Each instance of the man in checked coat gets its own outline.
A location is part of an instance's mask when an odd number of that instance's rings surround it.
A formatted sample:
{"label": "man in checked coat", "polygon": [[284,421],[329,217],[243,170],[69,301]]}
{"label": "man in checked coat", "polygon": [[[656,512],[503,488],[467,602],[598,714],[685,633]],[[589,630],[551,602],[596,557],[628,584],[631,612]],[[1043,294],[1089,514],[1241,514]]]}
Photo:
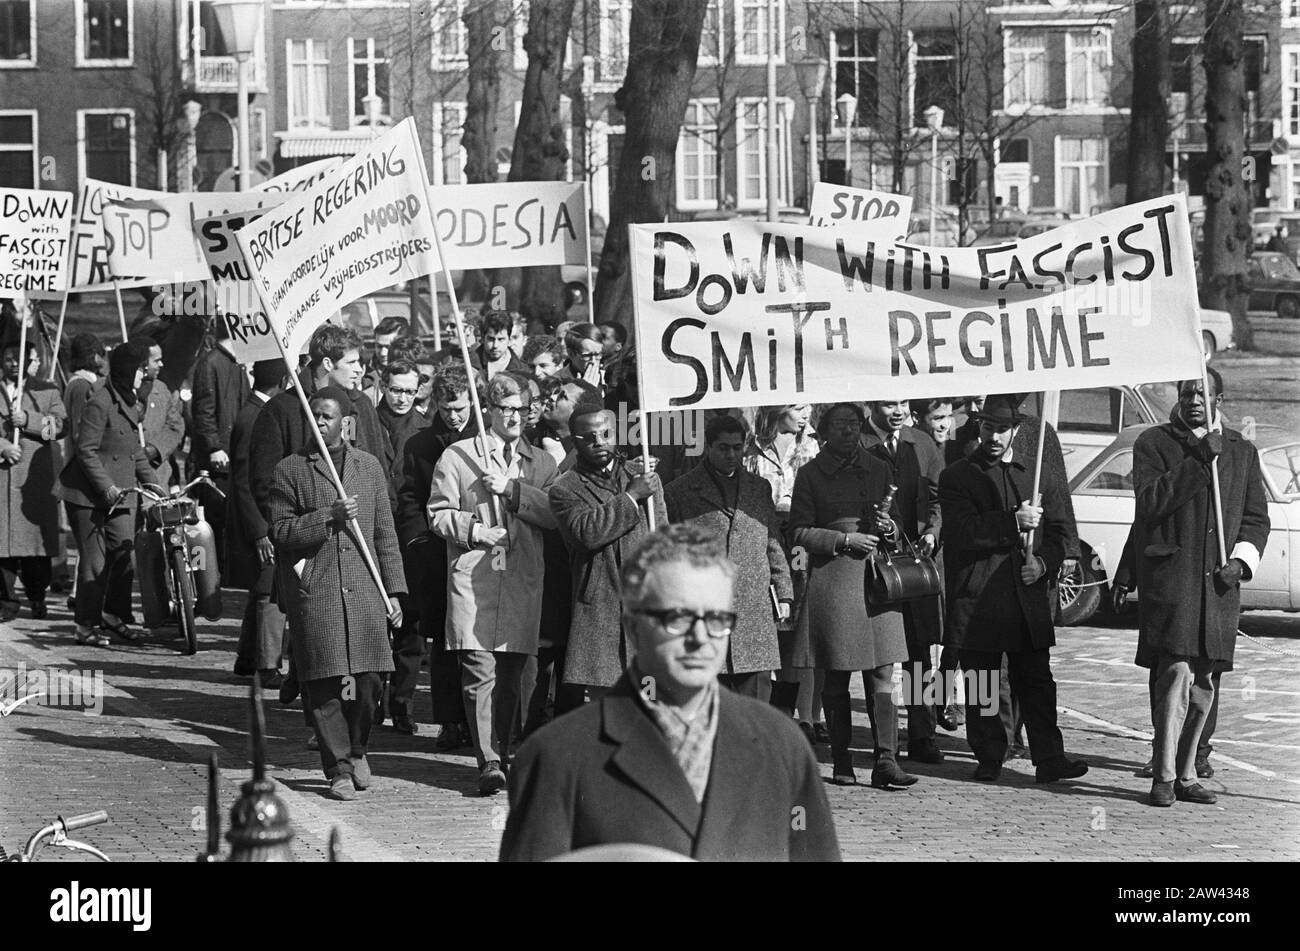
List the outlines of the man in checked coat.
{"label": "man in checked coat", "polygon": [[741,467],[748,431],[743,419],[721,414],[708,421],[705,434],[705,457],[701,465],[670,483],[664,493],[669,522],[699,526],[712,532],[721,540],[727,557],[736,565],[735,602],[738,618],[728,643],[727,657],[718,676],[720,683],[741,694],[767,702],[771,692],[771,671],[780,668],[776,621],[788,617],[793,601],[793,586],[778,526],[769,482]]}
{"label": "man in checked coat", "polygon": [[[393,669],[388,630],[400,628],[403,616],[396,597],[407,593],[383,467],[373,455],[347,446],[341,425],[352,400],[336,385],[318,388],[311,399],[311,411],[348,496],[340,500],[328,466],[314,441],[276,465],[269,497],[270,537],[275,547],[278,589],[290,621],[294,657],[306,704],[310,708],[331,798],[349,800],[370,785],[371,773],[365,755],[383,675]],[[369,548],[393,605],[389,612],[359,548],[363,542]]]}

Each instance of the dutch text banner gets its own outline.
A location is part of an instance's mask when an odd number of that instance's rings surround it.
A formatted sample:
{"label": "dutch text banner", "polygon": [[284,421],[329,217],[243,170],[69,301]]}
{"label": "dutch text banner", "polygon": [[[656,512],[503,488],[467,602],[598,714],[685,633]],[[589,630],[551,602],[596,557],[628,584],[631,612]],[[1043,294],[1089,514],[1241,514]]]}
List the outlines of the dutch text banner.
{"label": "dutch text banner", "polygon": [[262,216],[263,211],[251,211],[200,219],[195,224],[195,231],[207,262],[214,291],[215,312],[226,328],[232,353],[237,362],[251,364],[260,360],[278,358],[280,354],[270,323],[235,237],[236,231]]}
{"label": "dutch text banner", "polygon": [[585,202],[583,185],[563,182],[518,182],[432,187],[429,194],[448,269],[480,269],[487,261],[498,267],[586,264],[584,229]]}
{"label": "dutch text banner", "polygon": [[110,270],[103,214],[108,201],[123,199],[144,199],[165,197],[167,193],[118,185],[86,178],[79,193],[72,235],[72,257],[71,290],[75,292],[111,289],[116,279],[117,286],[124,289],[145,286],[159,282],[146,275],[124,272],[114,275]]}
{"label": "dutch text banner", "polygon": [[371,292],[428,274],[439,268],[420,148],[413,121],[408,118],[306,191],[290,193],[290,199],[235,233],[252,277],[286,353],[297,354],[314,329],[347,304]]}
{"label": "dutch text banner", "polygon": [[194,227],[199,220],[235,212],[245,212],[278,205],[290,197],[288,192],[250,192],[164,194],[142,199],[121,198],[105,202],[102,214],[110,272],[117,274],[137,274],[150,278],[152,283],[180,283],[209,279],[208,267]]}
{"label": "dutch text banner", "polygon": [[822,227],[833,226],[840,227],[859,224],[891,222],[897,226],[897,236],[904,236],[908,230],[913,203],[912,197],[865,189],[834,185],[826,182],[814,183],[810,212],[810,225]]}
{"label": "dutch text banner", "polygon": [[291,169],[278,176],[256,185],[250,186],[250,191],[261,192],[289,192],[306,190],[329,175],[342,161],[337,158],[324,159]]}
{"label": "dutch text banner", "polygon": [[873,239],[867,232],[741,221],[630,226],[638,354],[646,409],[659,411],[684,406],[707,408],[974,393],[1026,392],[1199,378],[1202,362],[1192,249],[1184,199],[1174,196],[1132,205],[1019,241],[977,248],[929,248]]}
{"label": "dutch text banner", "polygon": [[15,293],[54,293],[66,291],[68,286],[68,256],[73,197],[71,192],[0,188],[0,295],[9,296]]}

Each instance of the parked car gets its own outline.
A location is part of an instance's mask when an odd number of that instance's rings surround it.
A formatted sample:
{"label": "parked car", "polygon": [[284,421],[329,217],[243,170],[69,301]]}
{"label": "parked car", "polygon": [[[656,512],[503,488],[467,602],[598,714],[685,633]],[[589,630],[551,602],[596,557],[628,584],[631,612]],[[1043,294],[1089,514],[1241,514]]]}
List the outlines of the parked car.
{"label": "parked car", "polygon": [[1300,270],[1291,258],[1279,252],[1256,251],[1252,254],[1248,264],[1248,277],[1250,285],[1248,309],[1256,311],[1274,311],[1280,318],[1293,319],[1300,317]]}
{"label": "parked car", "polygon": [[[1127,427],[1071,479],[1070,485],[1082,553],[1081,561],[1060,579],[1060,622],[1067,625],[1085,623],[1103,603],[1107,585],[1098,583],[1114,578],[1135,514],[1133,478],[1133,443],[1148,425]],[[1250,582],[1242,586],[1242,609],[1300,610],[1300,559],[1295,553],[1300,543],[1300,437],[1275,426],[1259,425],[1247,432],[1260,452],[1271,528],[1259,568]]]}
{"label": "parked car", "polygon": [[1203,349],[1207,359],[1212,358],[1216,353],[1236,348],[1231,316],[1227,311],[1202,308],[1200,311]]}
{"label": "parked car", "polygon": [[[395,316],[407,319],[413,332],[429,345],[436,340],[426,284],[417,298],[415,321],[412,319],[409,293],[387,289],[373,293],[344,306],[341,310],[344,322],[361,336],[368,344],[372,339],[374,330],[386,317]],[[440,290],[439,295],[440,302],[444,301],[444,292]],[[449,305],[443,312],[450,313]]]}
{"label": "parked car", "polygon": [[1028,219],[1024,216],[1018,215],[1006,215],[990,224],[973,239],[969,246],[975,247],[992,245],[1015,241],[1018,237],[1020,229]]}
{"label": "parked car", "polygon": [[1017,233],[1017,238],[1022,239],[1043,233],[1068,223],[1070,219],[1063,217],[1034,217],[1026,220]]}
{"label": "parked car", "polygon": [[1264,249],[1275,234],[1277,226],[1286,210],[1275,208],[1253,208],[1251,212],[1251,220],[1254,248]]}

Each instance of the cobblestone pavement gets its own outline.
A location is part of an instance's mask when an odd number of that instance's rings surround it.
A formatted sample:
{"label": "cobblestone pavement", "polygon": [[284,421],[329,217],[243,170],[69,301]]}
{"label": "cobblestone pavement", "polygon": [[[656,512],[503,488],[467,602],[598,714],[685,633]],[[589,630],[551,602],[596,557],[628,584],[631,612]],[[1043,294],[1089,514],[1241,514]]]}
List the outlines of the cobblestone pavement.
{"label": "cobblestone pavement", "polygon": [[[1300,616],[1263,612],[1246,615],[1242,627],[1256,639],[1238,642],[1237,669],[1225,677],[1211,788],[1220,794],[1218,805],[1152,809],[1144,803],[1149,781],[1135,775],[1150,753],[1146,673],[1131,664],[1137,632],[1119,627],[1061,629],[1054,657],[1060,723],[1069,753],[1087,758],[1092,770],[1080,781],[1039,787],[1027,760],[1012,761],[994,787],[969,781],[973,761],[961,735],[941,733],[946,763],[908,767],[923,778],[903,792],[826,786],[846,859],[1271,860],[1300,858]],[[249,774],[247,679],[231,674],[242,593],[227,594],[227,619],[200,627],[201,653],[182,657],[166,630],[139,644],[100,649],[75,645],[67,612],[53,610],[45,623],[21,617],[0,629],[0,669],[69,667],[103,672],[103,713],[23,703],[0,720],[0,843],[12,849],[51,817],[105,808],[112,820],[84,836],[116,859],[191,860],[202,847],[207,758],[216,751],[223,767],[220,798],[225,813]],[[317,755],[307,750],[301,708],[283,706],[267,703],[267,766],[293,821],[299,859],[323,859],[331,828],[340,829],[345,857],[355,860],[490,860],[495,857],[507,810],[506,797],[479,798],[472,756],[434,753],[428,736],[405,737],[384,726],[372,740],[373,787],[352,804],[328,801]],[[868,776],[870,736],[858,680],[855,684],[855,754],[861,781]],[[416,718],[429,719],[429,694],[422,686]],[[822,748],[823,772],[829,777],[828,751]]]}

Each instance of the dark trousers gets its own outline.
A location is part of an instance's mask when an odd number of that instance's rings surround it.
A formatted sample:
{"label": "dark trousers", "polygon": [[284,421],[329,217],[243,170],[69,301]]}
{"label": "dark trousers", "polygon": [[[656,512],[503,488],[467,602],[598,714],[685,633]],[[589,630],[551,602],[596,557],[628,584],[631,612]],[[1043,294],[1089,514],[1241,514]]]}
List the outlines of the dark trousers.
{"label": "dark trousers", "polygon": [[278,670],[288,637],[286,619],[276,604],[272,603],[270,595],[249,591],[242,620],[235,665],[238,670]]}
{"label": "dark trousers", "polygon": [[[1035,650],[1006,652],[1008,686],[1018,699],[1027,732],[1032,763],[1039,765],[1064,755],[1063,737],[1056,723],[1056,687],[1050,668],[1050,649],[1044,648]],[[987,715],[968,698],[966,726],[968,743],[980,764],[1002,765],[1008,746],[1008,732],[1000,717]],[[1002,652],[960,650],[960,664],[964,672],[978,671],[979,683],[989,682],[986,678],[1001,677]]]}
{"label": "dark trousers", "polygon": [[52,580],[52,559],[47,556],[25,556],[0,559],[0,585],[4,586],[0,592],[0,601],[16,603],[20,600],[17,595],[17,584],[20,579],[28,601],[38,602],[43,600]]}
{"label": "dark trousers", "polygon": [[1009,745],[1023,746],[1024,742],[1023,730],[1024,718],[1019,699],[1012,691],[1007,662],[1008,655],[1003,654],[1000,671],[998,716],[1006,733]]}
{"label": "dark trousers", "polygon": [[404,614],[402,627],[394,633],[392,644],[393,652],[394,671],[390,673],[387,696],[388,714],[392,719],[401,716],[411,717],[415,693],[425,649],[425,640],[421,634],[417,617],[407,618],[404,606],[413,599],[403,598]]}
{"label": "dark trousers", "polygon": [[563,678],[566,644],[556,645],[544,642],[535,658],[536,668],[535,682],[526,703],[526,716],[522,735],[526,736],[555,718],[583,706],[585,702],[584,689],[580,686],[565,684]]}
{"label": "dark trousers", "polygon": [[[96,626],[102,623],[104,609],[122,619],[130,616],[130,586],[133,575],[131,563],[134,522],[133,511],[123,508],[110,512],[69,503],[67,509],[79,555],[77,586],[74,615],[77,625]],[[122,591],[125,591],[125,611],[122,605]]]}
{"label": "dark trousers", "polygon": [[446,649],[445,635],[440,633],[428,639],[430,687],[434,723],[443,724],[462,724],[467,722],[465,705],[462,693],[461,666],[457,652]]}
{"label": "dark trousers", "polygon": [[719,674],[717,679],[721,685],[736,694],[753,698],[765,703],[769,702],[772,693],[771,670],[739,674]]}
{"label": "dark trousers", "polygon": [[322,764],[327,780],[338,774],[354,775],[356,761],[365,755],[373,723],[375,703],[382,685],[381,674],[374,672],[364,672],[351,675],[318,679],[302,683],[304,707],[309,709],[315,725]]}
{"label": "dark trousers", "polygon": [[933,668],[930,646],[919,638],[911,604],[905,604],[902,611],[908,655],[908,661],[904,669],[908,722],[907,732],[909,748],[923,745],[934,739],[937,722],[937,711],[933,704],[912,702],[924,696],[924,689],[933,677]]}

